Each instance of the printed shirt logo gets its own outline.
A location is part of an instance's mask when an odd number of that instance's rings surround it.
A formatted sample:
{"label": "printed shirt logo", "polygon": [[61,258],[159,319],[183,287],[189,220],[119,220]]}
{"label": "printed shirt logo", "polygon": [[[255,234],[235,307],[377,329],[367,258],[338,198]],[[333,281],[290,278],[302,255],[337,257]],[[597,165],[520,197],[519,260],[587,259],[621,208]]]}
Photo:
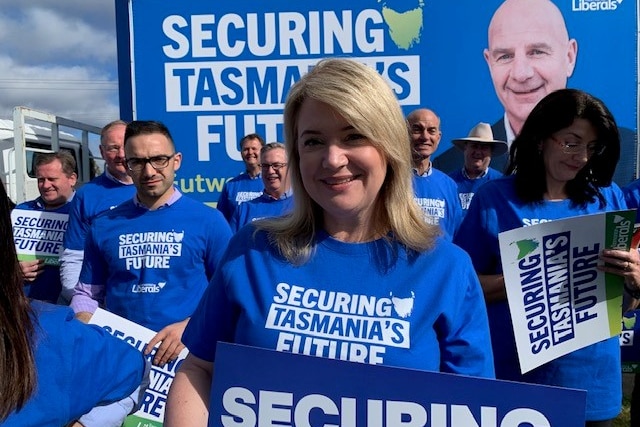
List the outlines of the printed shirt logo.
{"label": "printed shirt logo", "polygon": [[391,295],[387,298],[313,289],[279,282],[267,317],[265,327],[279,332],[276,347],[278,351],[306,354],[329,358],[375,364],[383,363],[383,358],[387,347],[410,348],[410,324],[408,320],[413,310],[415,296],[413,291],[409,297],[402,298]]}
{"label": "printed shirt logo", "polygon": [[159,293],[166,284],[166,282],[160,282],[156,284],[151,283],[143,284],[136,284],[132,285],[132,290],[131,288],[132,293]]}
{"label": "printed shirt logo", "polygon": [[119,249],[119,258],[125,261],[125,266],[127,270],[138,270],[143,268],[166,269],[170,269],[170,261],[172,257],[180,257],[182,254],[182,242],[185,235],[185,231],[177,232],[173,230],[168,232],[163,231],[131,233],[120,235],[118,239]]}
{"label": "printed shirt logo", "polygon": [[262,195],[262,192],[242,191],[241,191],[236,194],[236,198],[235,199],[238,205],[244,202],[253,200]]}
{"label": "printed shirt logo", "polygon": [[428,198],[422,198],[416,197],[415,200],[421,208],[424,214],[424,217],[427,223],[434,225],[439,225],[440,219],[444,219],[446,214],[445,212],[446,202],[444,199]]}
{"label": "printed shirt logo", "polygon": [[461,204],[462,209],[464,210],[468,210],[469,206],[474,195],[474,193],[459,193],[459,197]]}

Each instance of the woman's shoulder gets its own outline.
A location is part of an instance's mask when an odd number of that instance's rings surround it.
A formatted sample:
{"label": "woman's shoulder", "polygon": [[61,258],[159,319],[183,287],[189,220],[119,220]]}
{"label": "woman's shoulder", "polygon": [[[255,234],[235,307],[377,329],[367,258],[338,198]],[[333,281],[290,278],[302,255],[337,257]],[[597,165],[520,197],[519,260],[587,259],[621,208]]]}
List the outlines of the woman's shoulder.
{"label": "woman's shoulder", "polygon": [[473,197],[472,203],[476,198],[480,200],[492,200],[500,198],[511,199],[515,199],[515,176],[511,175],[503,175],[485,182],[477,189]]}
{"label": "woman's shoulder", "polygon": [[38,324],[42,327],[64,328],[67,323],[74,321],[74,315],[73,311],[70,307],[66,306],[55,305],[32,299],[31,306],[36,318]]}
{"label": "woman's shoulder", "polygon": [[250,222],[243,226],[232,236],[228,246],[228,250],[233,253],[240,254],[252,251],[260,251],[271,250],[274,246],[270,239],[267,231],[256,226],[255,222]]}
{"label": "woman's shoulder", "polygon": [[434,242],[434,244],[431,249],[422,253],[422,256],[434,259],[436,259],[439,264],[458,264],[462,259],[465,263],[467,260],[470,266],[471,262],[469,255],[459,246],[440,235]]}
{"label": "woman's shoulder", "polygon": [[601,187],[599,189],[600,192],[607,201],[611,201],[616,200],[614,201],[624,200],[625,198],[624,194],[621,188],[613,181],[610,185]]}

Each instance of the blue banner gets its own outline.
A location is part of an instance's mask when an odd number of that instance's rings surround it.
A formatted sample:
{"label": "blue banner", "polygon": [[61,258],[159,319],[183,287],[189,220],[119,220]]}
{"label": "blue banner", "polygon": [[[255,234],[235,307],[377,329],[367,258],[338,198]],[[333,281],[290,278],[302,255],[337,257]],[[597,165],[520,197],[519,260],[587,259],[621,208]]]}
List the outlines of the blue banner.
{"label": "blue banner", "polygon": [[[444,0],[355,0],[347,3],[335,0],[308,3],[277,0],[266,2],[242,0],[219,2],[200,0],[116,0],[122,114],[125,119],[156,119],[167,124],[184,159],[176,181],[182,191],[204,202],[215,202],[225,181],[243,170],[238,143],[243,135],[257,131],[269,142],[282,140],[282,107],[289,87],[322,57],[353,57],[377,69],[390,83],[406,113],[421,106],[433,109],[441,118],[442,140],[436,156],[443,156],[437,165],[445,170],[459,167],[450,140],[466,136],[471,128],[480,121],[498,125],[506,112],[497,94],[503,85],[495,68],[491,74],[487,55],[489,22],[502,1]],[[571,40],[570,67],[558,77],[539,72],[524,90],[543,92],[540,85],[573,87],[592,93],[606,103],[623,129],[623,155],[615,181],[624,185],[636,176],[637,86],[637,19],[635,2],[612,0],[554,0],[561,16],[558,24]],[[545,51],[536,47],[535,55],[542,56]],[[527,17],[513,17],[518,23]]]}
{"label": "blue banner", "polygon": [[[622,371],[626,373],[636,373],[640,372],[640,321],[637,320],[640,316],[640,310],[634,310],[624,313],[622,320],[622,330],[620,336]],[[636,333],[638,333],[638,337],[634,337]]]}
{"label": "blue banner", "polygon": [[586,392],[582,391],[404,369],[364,364],[293,354],[223,343],[219,343],[217,348],[209,425],[238,426],[274,425],[291,426],[392,427],[400,426],[455,427],[514,427],[532,425],[539,427],[584,427]]}

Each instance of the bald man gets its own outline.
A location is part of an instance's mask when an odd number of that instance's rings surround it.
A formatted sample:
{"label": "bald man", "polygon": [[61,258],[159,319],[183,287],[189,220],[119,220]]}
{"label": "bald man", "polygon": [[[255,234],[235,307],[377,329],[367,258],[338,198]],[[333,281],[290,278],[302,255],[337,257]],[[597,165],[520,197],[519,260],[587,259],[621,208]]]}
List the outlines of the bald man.
{"label": "bald man", "polygon": [[527,117],[535,105],[549,93],[566,87],[568,78],[572,75],[575,67],[578,49],[577,40],[569,38],[565,23],[560,11],[550,0],[506,0],[495,12],[490,22],[488,30],[488,47],[484,51],[484,57],[488,66],[496,93],[505,110],[505,114],[502,120],[493,125],[493,132],[496,139],[506,140],[509,145],[520,131]]}
{"label": "bald man", "polygon": [[[495,11],[488,27],[488,47],[483,51],[496,94],[505,110],[504,116],[491,126],[495,139],[506,141],[509,147],[520,131],[527,117],[535,105],[548,94],[556,90],[566,88],[568,80],[572,75],[576,65],[578,50],[578,42],[569,36],[565,21],[558,7],[550,0],[506,0]],[[621,159],[614,175],[614,181],[622,186],[628,183],[635,178],[635,135],[632,130],[620,127],[621,145]],[[453,146],[436,159],[434,164],[445,172],[449,173],[462,167],[463,159],[460,153]],[[505,171],[509,158],[508,154],[492,158],[491,167],[501,172]]]}
{"label": "bald man", "polygon": [[410,131],[414,175],[413,180],[414,193],[416,201],[422,209],[428,223],[440,226],[447,238],[452,239],[457,231],[462,219],[462,210],[458,200],[456,183],[444,173],[432,167],[431,157],[437,149],[442,136],[440,128],[440,118],[430,109],[418,109],[413,111],[406,117]]}

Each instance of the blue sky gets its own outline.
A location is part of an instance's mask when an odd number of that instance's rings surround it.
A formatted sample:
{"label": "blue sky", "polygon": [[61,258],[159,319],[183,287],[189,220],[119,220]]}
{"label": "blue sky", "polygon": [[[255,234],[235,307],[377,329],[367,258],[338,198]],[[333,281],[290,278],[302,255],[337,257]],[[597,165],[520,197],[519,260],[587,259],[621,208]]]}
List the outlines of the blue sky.
{"label": "blue sky", "polygon": [[24,105],[69,118],[100,126],[119,117],[117,73],[115,18],[115,0],[3,0],[0,14],[0,118],[11,118],[12,108],[17,105]]}

